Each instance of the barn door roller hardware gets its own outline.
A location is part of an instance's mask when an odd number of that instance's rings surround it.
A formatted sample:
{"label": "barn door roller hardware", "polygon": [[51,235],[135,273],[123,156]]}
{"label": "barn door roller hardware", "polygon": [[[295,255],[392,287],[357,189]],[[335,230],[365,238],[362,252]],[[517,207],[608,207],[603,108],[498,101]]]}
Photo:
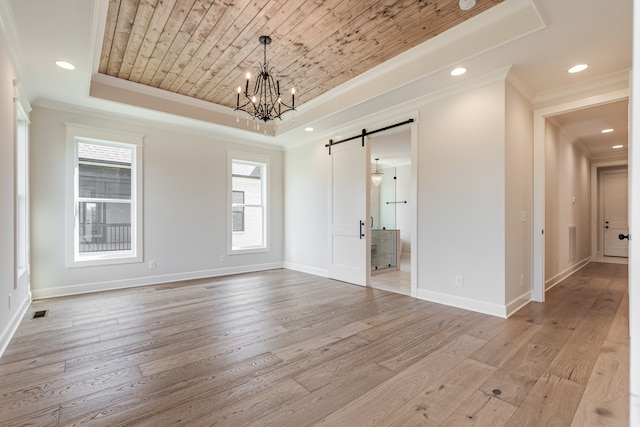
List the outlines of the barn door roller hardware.
{"label": "barn door roller hardware", "polygon": [[364,148],[365,140],[366,136],[370,135],[390,129],[407,124],[414,122],[414,119],[408,119],[406,121],[387,126],[379,129],[367,132],[366,129],[362,129],[361,134],[357,135],[338,141],[329,140],[329,143],[324,146],[329,148],[329,155],[331,155],[331,147],[338,144],[349,141],[359,138],[362,138],[362,145]]}

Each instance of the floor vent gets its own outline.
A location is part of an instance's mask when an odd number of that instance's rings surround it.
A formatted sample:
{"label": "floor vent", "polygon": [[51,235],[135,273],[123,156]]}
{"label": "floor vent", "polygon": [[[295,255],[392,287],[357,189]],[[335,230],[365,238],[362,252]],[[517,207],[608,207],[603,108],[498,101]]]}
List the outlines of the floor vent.
{"label": "floor vent", "polygon": [[41,311],[36,311],[33,316],[34,319],[37,318],[45,317],[47,313],[47,310],[39,310]]}

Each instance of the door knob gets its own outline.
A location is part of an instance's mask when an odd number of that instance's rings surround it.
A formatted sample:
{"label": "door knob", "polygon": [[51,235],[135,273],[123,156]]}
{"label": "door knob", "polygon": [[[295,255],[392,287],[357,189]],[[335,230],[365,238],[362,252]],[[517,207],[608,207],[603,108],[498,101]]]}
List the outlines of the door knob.
{"label": "door knob", "polygon": [[619,234],[618,236],[619,240],[623,240],[625,239],[629,240],[629,234],[625,235],[623,234]]}

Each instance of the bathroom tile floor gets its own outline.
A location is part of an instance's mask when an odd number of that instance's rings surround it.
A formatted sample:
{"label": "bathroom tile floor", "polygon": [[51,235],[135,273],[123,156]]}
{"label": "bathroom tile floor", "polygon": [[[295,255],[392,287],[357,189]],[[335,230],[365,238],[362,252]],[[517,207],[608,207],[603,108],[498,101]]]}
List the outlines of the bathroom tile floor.
{"label": "bathroom tile floor", "polygon": [[401,269],[383,273],[372,274],[370,282],[371,287],[396,293],[411,296],[411,261],[410,257],[402,256],[400,268]]}

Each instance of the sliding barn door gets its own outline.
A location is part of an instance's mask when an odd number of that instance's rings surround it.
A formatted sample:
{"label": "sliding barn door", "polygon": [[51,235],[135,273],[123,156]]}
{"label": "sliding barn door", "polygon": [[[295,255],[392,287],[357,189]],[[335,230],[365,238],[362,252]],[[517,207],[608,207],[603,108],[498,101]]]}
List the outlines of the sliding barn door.
{"label": "sliding barn door", "polygon": [[369,226],[370,208],[370,188],[369,184],[370,164],[370,145],[368,139],[363,148],[361,139],[356,139],[331,147],[331,170],[329,202],[329,248],[330,254],[329,277],[338,280],[363,286],[367,285],[370,267],[370,230]]}

